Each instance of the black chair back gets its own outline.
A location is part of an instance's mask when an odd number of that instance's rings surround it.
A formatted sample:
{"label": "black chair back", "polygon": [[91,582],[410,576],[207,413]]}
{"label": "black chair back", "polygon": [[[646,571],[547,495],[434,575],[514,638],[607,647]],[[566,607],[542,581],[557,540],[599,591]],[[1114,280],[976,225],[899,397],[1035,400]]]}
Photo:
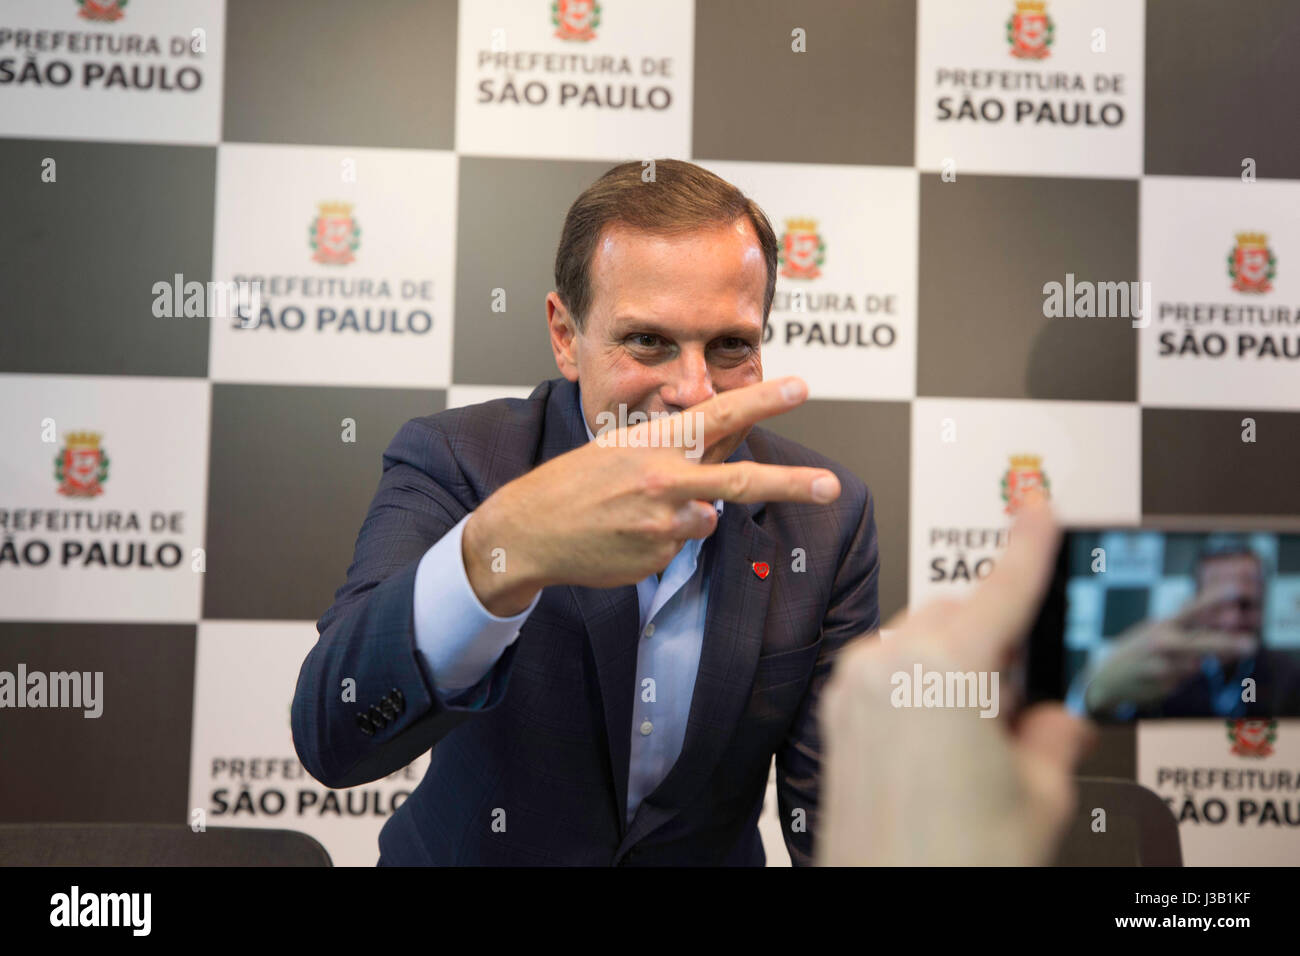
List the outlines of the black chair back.
{"label": "black chair back", "polygon": [[182,824],[41,824],[0,824],[0,866],[139,866],[144,867],[333,866],[325,847],[305,833],[279,829],[210,827],[199,833]]}
{"label": "black chair back", "polygon": [[[1178,825],[1173,813],[1153,791],[1130,780],[1094,777],[1077,777],[1077,800],[1076,811],[1057,854],[1055,866],[1183,866]],[[1105,811],[1105,831],[1094,830],[1097,808]]]}

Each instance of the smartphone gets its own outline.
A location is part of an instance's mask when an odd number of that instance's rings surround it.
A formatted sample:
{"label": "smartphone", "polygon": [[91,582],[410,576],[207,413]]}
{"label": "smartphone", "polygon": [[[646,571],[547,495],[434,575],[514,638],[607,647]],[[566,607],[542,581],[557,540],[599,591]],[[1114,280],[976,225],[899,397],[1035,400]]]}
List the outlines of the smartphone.
{"label": "smartphone", "polygon": [[1162,525],[1135,527],[1072,527],[1065,529],[1050,583],[1028,641],[1023,691],[1026,702],[1063,701],[1074,712],[1104,723],[1170,718],[1267,718],[1300,716],[1300,528],[1289,519],[1277,519],[1272,525],[1194,526],[1195,519],[1170,519]]}

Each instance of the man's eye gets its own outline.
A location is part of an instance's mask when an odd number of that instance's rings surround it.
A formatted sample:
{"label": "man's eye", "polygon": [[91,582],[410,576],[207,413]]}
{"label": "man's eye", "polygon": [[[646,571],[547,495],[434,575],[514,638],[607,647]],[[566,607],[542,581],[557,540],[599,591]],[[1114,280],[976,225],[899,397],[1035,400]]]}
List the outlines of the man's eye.
{"label": "man's eye", "polygon": [[636,345],[646,348],[653,348],[659,343],[659,336],[649,333],[641,333],[633,336],[632,339]]}
{"label": "man's eye", "polygon": [[748,347],[748,343],[743,339],[736,337],[728,337],[718,341],[719,346],[725,350],[731,351],[736,350],[740,350]]}

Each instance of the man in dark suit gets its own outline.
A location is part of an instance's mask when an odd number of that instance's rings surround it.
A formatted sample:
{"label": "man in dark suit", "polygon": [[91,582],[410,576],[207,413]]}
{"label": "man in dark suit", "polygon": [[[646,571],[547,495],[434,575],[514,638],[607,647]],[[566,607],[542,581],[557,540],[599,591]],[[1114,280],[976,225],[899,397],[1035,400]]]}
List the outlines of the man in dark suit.
{"label": "man in dark suit", "polygon": [[776,755],[779,816],[793,862],[810,864],[817,829],[820,760],[818,697],[843,644],[878,627],[878,558],[872,498],[849,470],[755,424],[801,403],[808,393],[799,378],[763,382],[760,346],[776,283],[777,241],[763,212],[731,185],[693,164],[661,159],[647,182],[641,162],[617,165],[582,194],[568,212],[556,258],[556,289],[546,297],[551,344],[562,378],[541,383],[527,399],[498,400],[411,420],[386,450],[380,486],[359,534],[353,562],[301,670],[292,711],[295,746],[308,772],[328,786],[347,787],[378,779],[433,747],[426,777],[380,833],[381,864],[763,865],[757,826],[771,758]]}
{"label": "man in dark suit", "polygon": [[[1266,585],[1262,558],[1247,545],[1243,543],[1208,549],[1198,556],[1195,572],[1198,594],[1220,594],[1224,597],[1202,611],[1200,625],[1256,641],[1253,651],[1242,656],[1209,654],[1199,660],[1199,668],[1172,693],[1148,712],[1151,717],[1227,716],[1232,717],[1265,717],[1300,714],[1300,675],[1290,654],[1267,647],[1263,626]],[[1248,695],[1243,684],[1248,678],[1255,683]]]}

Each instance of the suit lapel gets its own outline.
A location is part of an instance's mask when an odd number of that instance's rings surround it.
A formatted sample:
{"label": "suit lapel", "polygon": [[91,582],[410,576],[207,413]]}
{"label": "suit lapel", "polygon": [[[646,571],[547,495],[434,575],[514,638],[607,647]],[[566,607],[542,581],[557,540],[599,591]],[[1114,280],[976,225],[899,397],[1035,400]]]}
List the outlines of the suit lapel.
{"label": "suit lapel", "polygon": [[627,791],[630,763],[630,737],[639,635],[639,604],[635,585],[609,589],[597,589],[579,586],[570,587],[584,619],[597,672],[602,701],[612,783],[616,799],[615,807],[621,833],[626,825]]}
{"label": "suit lapel", "polygon": [[[568,587],[583,617],[596,667],[603,708],[610,768],[620,830],[626,826],[627,789],[630,760],[630,734],[639,630],[639,603],[635,584],[607,590],[573,585]],[[588,442],[578,386],[565,379],[552,380],[546,415],[545,433],[539,465]]]}
{"label": "suit lapel", "polygon": [[[709,592],[702,652],[681,753],[667,777],[642,802],[618,850],[619,855],[676,814],[693,799],[713,771],[738,724],[750,694],[761,644],[773,578],[759,578],[751,566],[758,561],[773,566],[776,558],[775,542],[753,519],[765,506],[761,502],[752,504],[726,503],[718,527],[700,552],[709,572]],[[636,585],[607,589],[569,586],[587,629],[600,687],[617,816],[621,829],[626,819],[631,727],[639,635],[639,605]],[[586,443],[586,429],[575,384],[560,379],[549,396],[542,462]],[[747,442],[741,444],[728,461],[754,460]]]}

